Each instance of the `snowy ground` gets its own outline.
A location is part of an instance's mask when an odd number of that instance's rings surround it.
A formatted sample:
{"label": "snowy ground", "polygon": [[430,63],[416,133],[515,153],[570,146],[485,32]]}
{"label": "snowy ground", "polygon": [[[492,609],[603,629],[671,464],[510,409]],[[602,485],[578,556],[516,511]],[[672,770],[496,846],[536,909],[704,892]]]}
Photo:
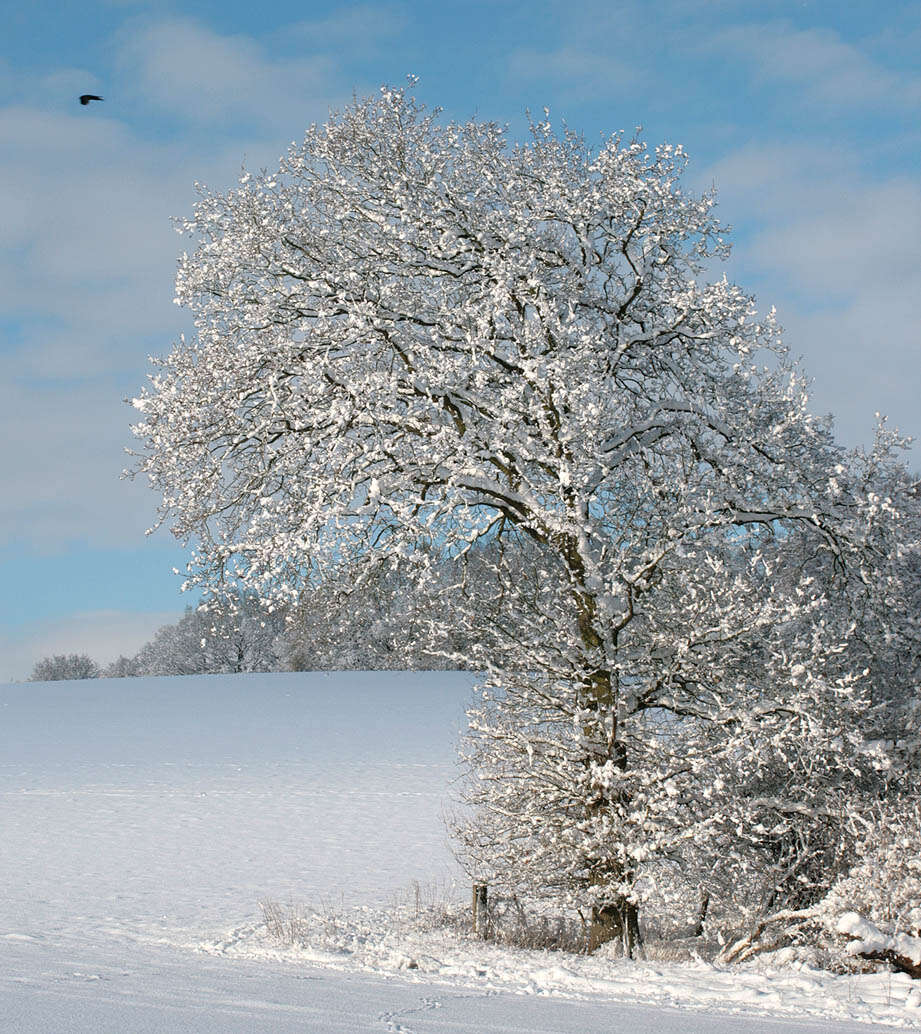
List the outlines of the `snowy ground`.
{"label": "snowy ground", "polygon": [[[709,968],[509,952],[436,930],[427,933],[383,922],[381,910],[413,882],[446,884],[459,875],[444,842],[442,816],[456,772],[452,755],[471,681],[461,674],[340,673],[0,685],[0,1033],[30,1032],[334,1032],[608,1032],[853,1031],[921,1026],[921,1008],[910,1008],[910,981],[895,977],[833,978],[812,972],[724,973]],[[258,904],[263,898],[315,907],[315,934],[306,945],[285,949],[266,936]]]}

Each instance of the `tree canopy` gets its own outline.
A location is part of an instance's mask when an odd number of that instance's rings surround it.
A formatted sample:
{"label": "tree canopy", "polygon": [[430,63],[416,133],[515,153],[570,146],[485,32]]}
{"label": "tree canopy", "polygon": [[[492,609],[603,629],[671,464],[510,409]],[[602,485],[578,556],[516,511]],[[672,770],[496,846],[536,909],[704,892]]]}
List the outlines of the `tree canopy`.
{"label": "tree canopy", "polygon": [[[683,188],[684,151],[615,135],[598,147],[538,120],[521,144],[492,122],[441,123],[405,90],[385,89],[310,129],[272,173],[248,174],[227,194],[204,191],[185,227],[196,246],[180,260],[176,299],[195,315],[195,339],[178,341],[137,399],[138,469],[162,495],[160,518],[195,546],[190,579],[213,585],[235,576],[269,600],[292,600],[325,568],[403,558],[424,585],[433,555],[476,558],[484,591],[472,592],[461,574],[452,587],[453,606],[485,631],[466,659],[488,672],[483,703],[473,711],[468,756],[478,775],[470,799],[478,818],[459,835],[470,867],[492,881],[550,886],[590,916],[596,941],[619,932],[630,949],[643,872],[691,857],[695,845],[722,837],[742,884],[758,862],[764,902],[793,899],[838,849],[827,830],[836,794],[855,779],[869,786],[878,770],[859,723],[872,694],[864,673],[845,660],[855,609],[903,486],[886,435],[873,457],[849,457],[809,409],[805,378],[787,356],[772,313],[758,316],[753,300],[724,277],[707,283],[705,272],[728,252],[712,194],[697,196]],[[893,494],[880,494],[875,477],[885,467]]]}

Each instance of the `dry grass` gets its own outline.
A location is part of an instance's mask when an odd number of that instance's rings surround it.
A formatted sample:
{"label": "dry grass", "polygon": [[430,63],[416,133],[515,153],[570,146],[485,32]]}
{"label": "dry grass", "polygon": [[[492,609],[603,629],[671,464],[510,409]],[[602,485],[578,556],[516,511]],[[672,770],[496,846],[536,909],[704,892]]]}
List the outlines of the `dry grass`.
{"label": "dry grass", "polygon": [[[524,903],[516,896],[503,896],[492,894],[488,901],[487,919],[484,939],[503,946],[534,950],[544,950],[583,953],[586,940],[586,932],[581,922],[573,918],[545,911]],[[454,918],[454,926],[473,936],[472,917],[469,909],[465,909],[460,915]]]}
{"label": "dry grass", "polygon": [[[508,948],[585,954],[588,932],[578,916],[567,916],[535,902],[525,902],[513,895],[506,896],[490,893],[485,937],[474,931],[470,903],[459,901],[459,888],[453,884],[414,881],[393,897],[388,908],[350,909],[327,902],[315,908],[300,904],[265,900],[260,903],[265,930],[276,941],[285,946],[318,948],[333,951],[352,951],[357,945],[377,940],[385,934],[396,935],[443,930],[464,938],[479,939]],[[687,936],[687,931],[654,926],[646,927],[638,957],[660,962],[685,962],[716,957],[720,945],[708,939]],[[619,946],[612,942],[601,949],[605,958],[619,955]]]}
{"label": "dry grass", "polygon": [[285,904],[269,899],[259,902],[264,925],[270,937],[286,947],[312,947],[335,952],[348,952],[387,933],[434,930],[454,927],[460,909],[450,885],[434,883],[424,884],[414,881],[409,887],[395,896],[389,908],[346,909],[342,903],[323,902],[317,907],[291,902]]}
{"label": "dry grass", "polygon": [[310,912],[303,906],[291,903],[286,906],[272,900],[265,900],[259,903],[267,931],[271,936],[285,946],[302,945],[306,943],[311,925],[310,920],[316,913]]}

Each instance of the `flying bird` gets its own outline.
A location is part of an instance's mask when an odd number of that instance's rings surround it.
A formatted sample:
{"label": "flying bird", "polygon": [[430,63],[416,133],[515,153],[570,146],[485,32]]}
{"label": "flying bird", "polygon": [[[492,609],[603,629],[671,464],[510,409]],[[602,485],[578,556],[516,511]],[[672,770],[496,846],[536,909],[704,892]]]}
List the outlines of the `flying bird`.
{"label": "flying bird", "polygon": [[84,94],[79,97],[80,104],[84,106],[88,105],[92,101],[101,101],[104,99],[102,97],[95,95],[88,94]]}

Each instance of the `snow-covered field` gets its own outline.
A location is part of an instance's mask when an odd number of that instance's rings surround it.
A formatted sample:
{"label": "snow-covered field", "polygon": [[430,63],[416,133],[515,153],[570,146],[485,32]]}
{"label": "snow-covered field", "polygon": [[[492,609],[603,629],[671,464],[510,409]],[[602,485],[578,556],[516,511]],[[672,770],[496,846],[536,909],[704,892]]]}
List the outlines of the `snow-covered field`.
{"label": "snow-covered field", "polygon": [[[90,681],[0,685],[0,1032],[333,1032],[610,1032],[850,1031],[921,1026],[921,999],[905,977],[833,977],[812,972],[719,972],[714,968],[506,951],[436,929],[427,933],[389,920],[385,908],[415,881],[468,893],[445,842],[442,817],[455,776],[454,749],[472,679],[457,673],[337,673]],[[316,909],[307,944],[286,949],[266,936],[258,902],[267,899]]]}

